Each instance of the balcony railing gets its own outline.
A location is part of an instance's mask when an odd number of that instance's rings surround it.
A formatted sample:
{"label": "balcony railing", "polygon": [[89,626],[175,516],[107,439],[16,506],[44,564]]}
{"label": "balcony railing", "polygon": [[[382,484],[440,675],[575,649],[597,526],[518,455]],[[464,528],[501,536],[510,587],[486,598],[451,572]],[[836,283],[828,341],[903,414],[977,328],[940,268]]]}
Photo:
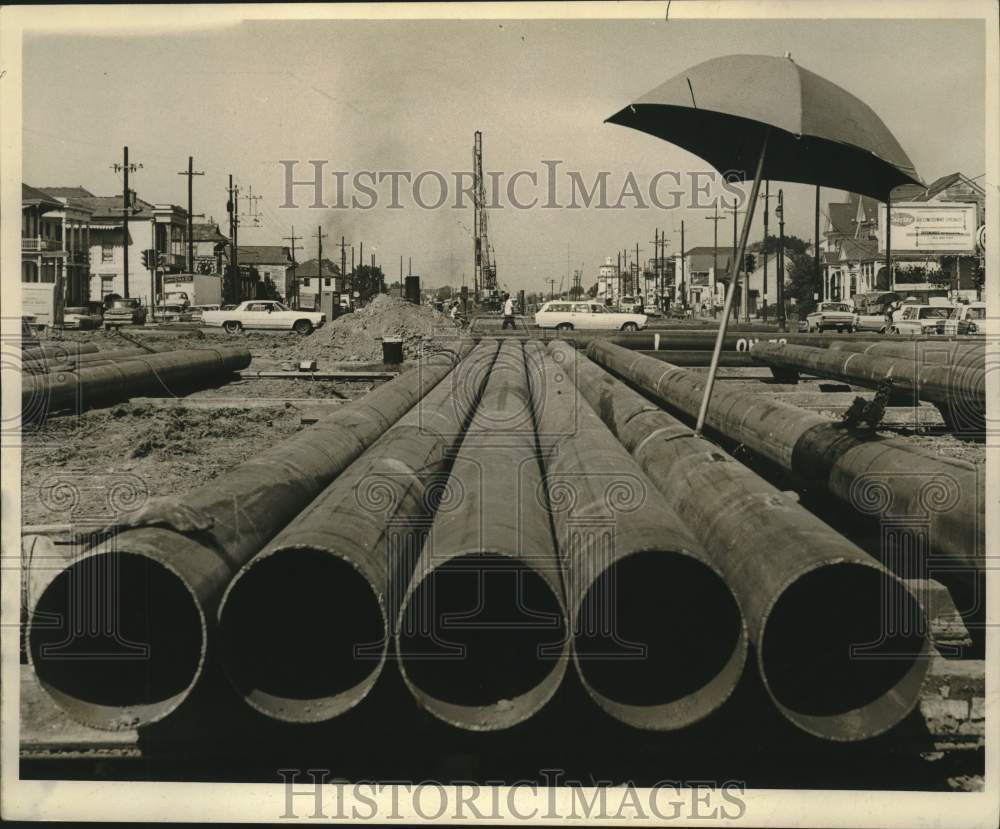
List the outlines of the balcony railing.
{"label": "balcony railing", "polygon": [[22,237],[21,242],[21,247],[23,252],[37,252],[56,251],[61,250],[62,246],[61,240],[43,238],[39,237]]}

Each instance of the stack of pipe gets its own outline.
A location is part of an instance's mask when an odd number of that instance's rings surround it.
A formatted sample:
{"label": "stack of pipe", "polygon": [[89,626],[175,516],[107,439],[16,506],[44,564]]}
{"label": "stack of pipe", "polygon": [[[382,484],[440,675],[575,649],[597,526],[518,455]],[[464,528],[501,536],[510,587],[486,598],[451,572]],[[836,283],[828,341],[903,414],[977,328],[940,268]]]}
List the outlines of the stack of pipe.
{"label": "stack of pipe", "polygon": [[136,347],[74,353],[46,356],[41,354],[23,358],[23,370],[38,373],[73,370],[88,367],[103,363],[118,362],[129,359],[146,357],[152,354],[177,350],[172,346],[157,345],[143,348]]}
{"label": "stack of pipe", "polygon": [[451,502],[445,485],[453,457],[495,362],[499,344],[494,341],[481,344],[443,381],[437,385],[351,465],[262,550],[237,573],[226,590],[218,610],[222,663],[234,688],[247,703],[269,717],[290,722],[316,722],[335,718],[361,701],[374,685],[385,663],[401,595],[408,583],[435,511],[442,502],[445,510],[462,506]]}
{"label": "stack of pipe", "polygon": [[89,365],[74,371],[22,375],[22,418],[26,421],[41,419],[55,413],[68,410],[77,412],[97,405],[108,404],[140,395],[175,394],[179,389],[223,378],[250,365],[251,353],[241,346],[191,349],[138,356],[126,361]]}
{"label": "stack of pipe", "polygon": [[544,451],[545,481],[561,564],[567,607],[572,626],[574,662],[585,689],[604,711],[630,726],[653,730],[673,730],[693,724],[712,713],[729,698],[743,671],[746,654],[746,628],[740,604],[720,572],[674,510],[576,390],[565,362],[562,366],[547,356],[541,343],[529,343],[525,349],[540,443]]}
{"label": "stack of pipe", "polygon": [[402,604],[395,641],[403,680],[423,708],[444,721],[466,730],[490,731],[511,727],[529,718],[547,703],[562,681],[570,648],[558,563],[544,492],[522,343],[504,340],[455,459],[446,486],[450,504],[439,506]]}
{"label": "stack of pipe", "polygon": [[29,573],[29,608],[26,635],[29,658],[42,689],[74,719],[92,727],[115,730],[137,727],[164,718],[188,696],[201,675],[214,630],[218,603],[232,576],[374,442],[444,378],[471,349],[470,341],[460,341],[454,350],[426,358],[396,378],[295,436],[258,454],[236,468],[178,498],[155,502],[118,523],[125,527],[110,546],[87,549],[66,569]]}
{"label": "stack of pipe", "polygon": [[[773,463],[808,488],[826,490],[851,509],[873,518],[887,520],[905,518],[926,529],[931,550],[951,558],[955,566],[976,572],[983,568],[985,475],[983,467],[933,454],[893,439],[855,432],[822,416],[762,395],[724,386],[715,387],[705,421],[707,429]],[[593,342],[587,350],[592,359],[675,414],[690,421],[697,417],[704,390],[704,377],[608,343]]]}
{"label": "stack of pipe", "polygon": [[937,405],[945,421],[953,431],[982,436],[985,426],[985,365],[977,349],[954,350],[951,354],[964,360],[945,361],[928,359],[933,353],[925,343],[922,350],[908,350],[906,344],[888,351],[862,353],[777,343],[759,343],[752,352],[755,362],[781,372],[803,373],[837,380],[874,389],[891,377],[894,390]]}
{"label": "stack of pipe", "polygon": [[[766,481],[565,344],[555,342],[548,348],[564,373],[575,380],[576,388],[647,474],[663,498],[673,506],[722,573],[743,607],[763,682],[779,710],[795,724],[814,735],[835,740],[859,740],[882,733],[905,717],[916,703],[928,664],[929,640],[924,612],[905,585],[867,554]],[[899,623],[894,631],[885,628],[887,618]]]}

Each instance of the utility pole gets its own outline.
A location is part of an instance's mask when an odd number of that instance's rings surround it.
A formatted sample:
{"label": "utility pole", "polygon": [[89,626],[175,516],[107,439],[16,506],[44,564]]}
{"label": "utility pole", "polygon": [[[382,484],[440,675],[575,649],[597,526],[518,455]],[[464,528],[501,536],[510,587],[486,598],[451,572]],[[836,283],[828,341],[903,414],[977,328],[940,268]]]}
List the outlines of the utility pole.
{"label": "utility pole", "polygon": [[640,250],[638,242],[635,248],[635,257],[634,268],[635,278],[633,287],[634,289],[633,293],[637,294],[641,294],[642,288],[642,275],[640,263]]}
{"label": "utility pole", "polygon": [[548,280],[550,283],[550,300],[553,300],[555,298],[554,293],[554,285],[555,281],[553,277]]}
{"label": "utility pole", "polygon": [[713,216],[705,217],[706,220],[713,221],[713,274],[712,299],[713,309],[715,304],[715,284],[718,279],[718,222],[724,217],[720,217],[718,211],[718,197],[714,202],[714,209]]}
{"label": "utility pole", "polygon": [[238,241],[237,236],[239,220],[238,211],[239,188],[233,186],[233,177],[230,173],[229,180],[227,210],[229,214],[231,256],[230,267],[231,280],[229,301],[240,302],[238,258]]}
{"label": "utility pole", "polygon": [[[129,246],[128,223],[132,209],[129,186],[129,172],[133,173],[144,166],[140,163],[129,163],[128,146],[123,146],[123,164],[113,164],[112,169],[116,172],[123,172],[123,198],[122,215],[123,237],[123,290],[124,298],[129,298]],[[155,235],[153,241],[155,250]]]}
{"label": "utility pole", "polygon": [[680,280],[681,300],[681,306],[683,310],[687,310],[687,302],[685,284],[685,224],[682,219],[681,226],[681,276]]}
{"label": "utility pole", "polygon": [[822,283],[820,255],[820,186],[816,184],[815,193],[815,205],[814,228],[815,243],[814,260],[814,264],[816,284],[815,292],[822,297]]}
{"label": "utility pole", "polygon": [[193,166],[193,157],[189,156],[187,171],[180,171],[176,174],[187,176],[188,206],[187,235],[188,245],[187,268],[188,272],[193,273],[194,252],[193,243],[193,176],[205,175],[203,171],[194,171]]}
{"label": "utility pole", "polygon": [[254,196],[251,184],[248,189],[249,195],[242,197],[248,201],[248,216],[252,222],[252,227],[261,227],[260,220],[260,214],[258,213],[256,203],[262,199],[260,195]]}
{"label": "utility pole", "polygon": [[[731,278],[735,280],[738,276],[742,264],[735,261],[738,254],[737,241],[738,228],[737,223],[737,219],[738,215],[747,212],[744,210],[738,210],[737,199],[733,198],[733,205],[730,209],[733,215],[733,246]],[[747,278],[743,281],[743,285],[739,286],[741,290],[740,303],[738,314],[748,321],[749,317],[749,306],[748,302],[749,294],[749,281],[750,275],[747,273]]]}
{"label": "utility pole", "polygon": [[764,227],[764,238],[762,251],[764,259],[763,268],[763,318],[766,322],[768,311],[767,299],[768,295],[768,244],[769,232],[768,228],[769,216],[769,199],[773,197],[769,193],[769,180],[765,180],[765,193],[760,197],[765,201],[763,219]]}
{"label": "utility pole", "polygon": [[340,244],[341,250],[341,277],[342,277],[344,286],[346,287],[346,248],[347,244],[344,236],[342,234],[342,239]]}
{"label": "utility pole", "polygon": [[[404,256],[400,255],[399,280],[399,287],[400,297],[403,298],[404,296],[404,288],[403,265],[403,257]],[[464,272],[463,274],[463,281],[464,279]]]}
{"label": "utility pole", "polygon": [[783,199],[783,190],[779,189],[776,213],[779,220],[779,228],[777,274],[778,326],[780,331],[784,331],[786,327],[786,316],[784,296],[784,222]]}
{"label": "utility pole", "polygon": [[323,266],[322,245],[323,238],[329,234],[323,233],[321,226],[317,226],[317,232],[314,236],[318,241],[318,275],[317,298],[317,302],[321,308],[321,302],[323,283],[322,284],[323,277],[322,270]]}
{"label": "utility pole", "polygon": [[296,260],[296,253],[297,249],[301,249],[301,246],[296,245],[296,241],[304,238],[295,235],[294,224],[291,228],[291,237],[283,237],[283,239],[291,242],[290,248],[292,263],[292,293],[294,294],[296,308],[299,304],[299,294],[297,277],[296,272],[297,267]]}
{"label": "utility pole", "polygon": [[618,305],[618,296],[620,296],[621,290],[621,265],[622,267],[621,258],[621,253],[619,250],[617,257],[616,281],[617,295],[613,295],[614,304]]}
{"label": "utility pole", "polygon": [[891,189],[886,202],[885,220],[886,258],[885,256],[888,284],[886,290],[891,291],[895,290],[895,285],[892,274],[891,263]]}

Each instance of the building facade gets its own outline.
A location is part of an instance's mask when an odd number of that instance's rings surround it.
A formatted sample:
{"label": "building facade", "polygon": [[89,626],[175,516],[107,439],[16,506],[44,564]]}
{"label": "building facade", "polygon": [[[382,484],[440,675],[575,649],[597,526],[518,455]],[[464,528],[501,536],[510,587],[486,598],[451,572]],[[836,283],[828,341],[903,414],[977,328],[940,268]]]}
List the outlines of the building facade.
{"label": "building facade", "polygon": [[344,291],[343,281],[340,277],[340,266],[325,257],[322,264],[322,277],[320,277],[319,260],[311,259],[297,265],[293,288],[293,292],[297,297],[297,307],[301,309],[310,310],[318,307],[317,297],[320,292],[340,294]]}
{"label": "building facade", "polygon": [[261,282],[271,284],[276,295],[283,300],[288,300],[290,296],[292,262],[290,249],[286,246],[256,245],[240,246],[238,252],[240,267],[247,266],[255,269]]}

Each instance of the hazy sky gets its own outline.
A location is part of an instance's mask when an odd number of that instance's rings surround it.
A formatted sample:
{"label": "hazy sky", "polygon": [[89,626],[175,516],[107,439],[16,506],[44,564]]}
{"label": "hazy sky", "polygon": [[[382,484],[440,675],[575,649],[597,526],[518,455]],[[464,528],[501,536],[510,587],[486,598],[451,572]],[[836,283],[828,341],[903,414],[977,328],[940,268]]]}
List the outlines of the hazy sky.
{"label": "hazy sky", "polygon": [[[785,54],[862,98],[884,119],[927,182],[956,170],[975,177],[984,172],[984,28],[976,21],[711,22],[611,21],[252,22],[225,28],[143,36],[26,35],[24,46],[24,181],[35,186],[81,185],[102,196],[121,192],[120,177],[110,169],[128,143],[132,160],[143,162],[133,186],[145,200],[186,205],[186,179],[178,174],[191,154],[206,175],[195,179],[195,209],[224,224],[227,175],[261,196],[262,227],[241,226],[241,244],[283,244],[292,224],[305,238],[299,260],[316,256],[316,225],[328,232],[324,255],[343,237],[375,252],[390,278],[398,273],[399,255],[412,256],[414,271],[435,285],[472,278],[472,209],[420,209],[402,183],[401,210],[388,209],[389,181],[377,188],[385,200],[376,210],[282,209],[284,172],[279,159],[327,159],[327,170],[440,171],[446,175],[471,169],[473,132],[482,129],[487,170],[544,172],[543,160],[560,160],[589,184],[600,170],[609,171],[609,198],[616,199],[630,169],[642,183],[659,170],[710,170],[706,162],[646,134],[603,123],[604,119],[657,84],[701,60],[732,53]],[[687,246],[712,243],[710,210],[639,210],[627,199],[628,210],[497,209],[489,216],[501,281],[514,290],[540,288],[581,266],[588,286],[604,257],[640,243],[640,259],[649,257],[655,227],[671,231],[673,250],[679,249],[681,220],[685,221]],[[811,239],[813,189],[789,183],[786,232]],[[536,189],[523,180],[520,198],[545,197],[543,180]],[[732,220],[720,224],[720,244],[731,243]],[[429,179],[424,194],[433,200],[438,187]],[[327,202],[334,200],[333,177],[328,175]],[[761,236],[759,213],[752,238]]]}

